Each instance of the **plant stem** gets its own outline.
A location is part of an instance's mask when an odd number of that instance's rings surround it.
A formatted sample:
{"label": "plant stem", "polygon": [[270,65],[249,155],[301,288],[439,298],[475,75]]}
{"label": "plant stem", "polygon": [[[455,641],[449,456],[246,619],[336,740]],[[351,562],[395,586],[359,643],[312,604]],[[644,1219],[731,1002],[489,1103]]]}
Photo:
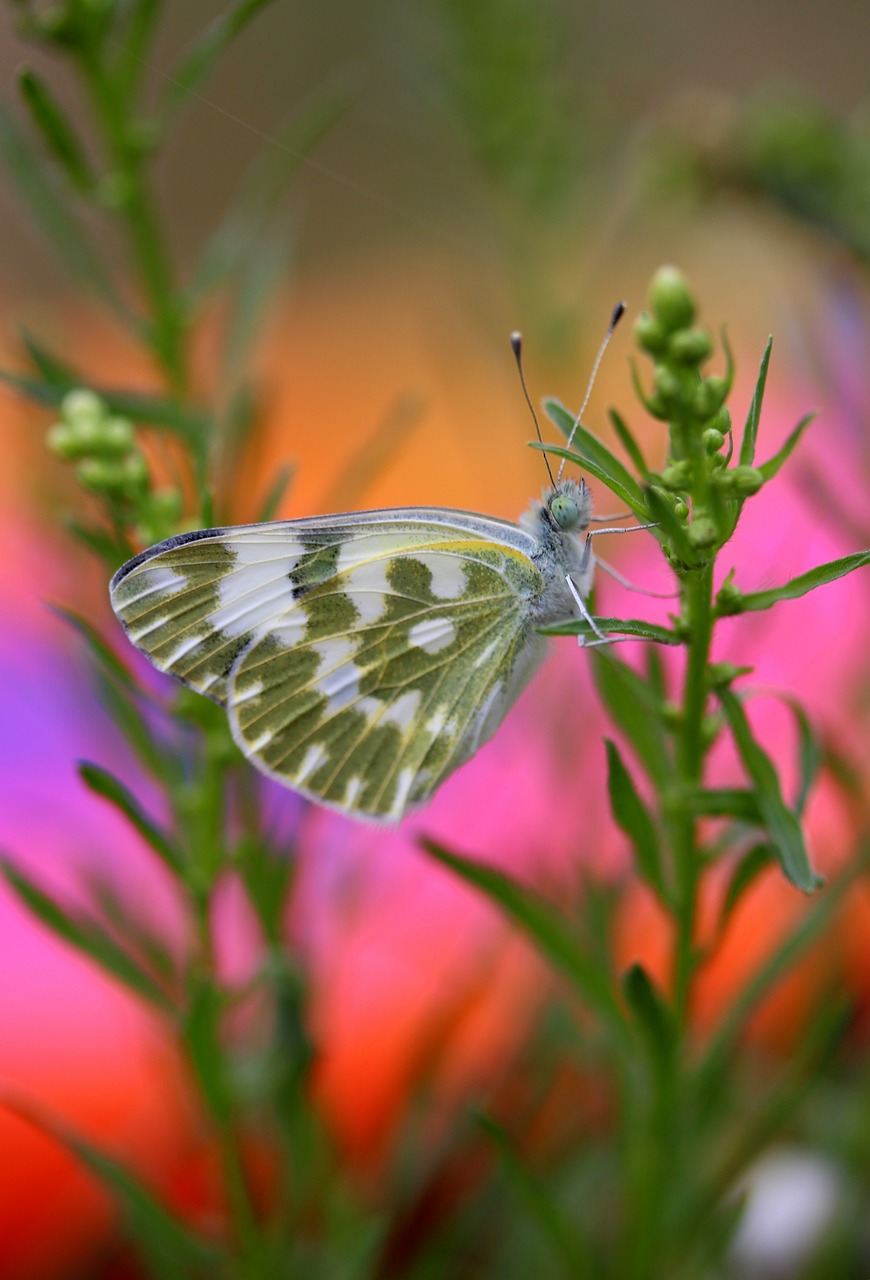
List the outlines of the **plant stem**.
{"label": "plant stem", "polygon": [[685,800],[701,784],[706,748],[704,718],[708,693],[707,672],[713,625],[713,567],[709,565],[687,573],[684,582],[684,614],[689,628],[688,657],[676,755],[680,811],[676,824],[674,844],[675,876],[676,880],[674,1006],[678,1024],[684,1026],[687,1018],[691,982],[695,966],[694,939],[700,866],[700,858],[697,840],[697,820],[692,806]]}

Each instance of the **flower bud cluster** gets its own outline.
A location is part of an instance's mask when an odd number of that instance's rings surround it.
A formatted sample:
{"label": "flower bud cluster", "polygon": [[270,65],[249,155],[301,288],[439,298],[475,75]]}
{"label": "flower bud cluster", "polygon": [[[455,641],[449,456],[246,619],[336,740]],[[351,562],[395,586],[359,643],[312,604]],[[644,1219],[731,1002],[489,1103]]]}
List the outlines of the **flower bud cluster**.
{"label": "flower bud cluster", "polygon": [[674,267],[662,267],[653,278],[649,298],[649,311],[641,314],[635,325],[636,340],[654,361],[654,391],[642,399],[651,415],[670,424],[670,449],[666,467],[651,481],[672,506],[676,518],[686,526],[687,565],[704,563],[710,551],[724,542],[732,533],[739,503],[760,488],[764,477],[751,466],[728,466],[731,455],[731,417],[726,403],[731,387],[733,371],[729,352],[725,376],[703,374],[702,368],[714,350],[709,333],[696,325],[696,305],[686,282]]}
{"label": "flower bud cluster", "polygon": [[145,544],[159,540],[173,531],[181,513],[181,499],[177,491],[168,489],[153,490],[147,462],[137,443],[133,425],[127,418],[111,412],[99,396],[87,389],[76,389],[65,396],[60,407],[60,420],[50,427],[47,436],[48,447],[58,456],[76,464],[76,478],[81,486],[104,500],[117,515],[123,515],[125,523],[135,526],[137,537]]}

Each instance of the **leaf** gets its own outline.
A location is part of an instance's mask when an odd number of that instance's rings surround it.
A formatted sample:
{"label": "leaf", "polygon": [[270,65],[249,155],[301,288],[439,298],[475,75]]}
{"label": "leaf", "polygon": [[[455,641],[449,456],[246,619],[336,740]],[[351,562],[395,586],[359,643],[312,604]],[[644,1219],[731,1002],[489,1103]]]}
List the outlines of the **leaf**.
{"label": "leaf", "polygon": [[96,922],[60,904],[5,858],[0,857],[0,871],[9,886],[24,906],[54,934],[96,963],[101,968],[139,996],[144,998],[165,1013],[174,1013],[172,1005],[163,991],[131,955],[119,946]]}
{"label": "leaf", "polygon": [[654,1061],[662,1068],[672,1059],[676,1041],[676,1030],[672,1014],[646,972],[638,962],[631,965],[623,977],[623,990],[627,1004],[631,1009],[649,1047]]}
{"label": "leaf", "polygon": [[734,910],[746,891],[757,879],[759,875],[775,862],[775,854],[768,844],[756,844],[738,860],[727,886],[720,913],[718,925],[720,934],[724,932],[726,926]]}
{"label": "leaf", "polygon": [[772,336],[768,341],[763,354],[753,395],[742,436],[739,460],[741,465],[751,466],[754,462],[759,421],[772,348]]}
{"label": "leaf", "polygon": [[295,474],[295,469],[292,464],[288,463],[280,467],[277,474],[260,507],[256,518],[257,522],[267,522],[273,520],[278,509]]}
{"label": "leaf", "polygon": [[797,445],[808,426],[815,420],[816,414],[811,412],[801,419],[777,453],[758,468],[766,483],[776,475]]}
{"label": "leaf", "polygon": [[52,92],[42,79],[31,68],[25,68],[19,74],[19,86],[23,99],[30,111],[32,120],[44,139],[51,153],[63,168],[72,185],[80,191],[91,191],[94,185],[94,177],[84,152],[71,125],[69,112],[59,105]]}
{"label": "leaf", "polygon": [[646,477],[650,471],[639,445],[626,422],[616,410],[612,408],[608,410],[608,416],[619,439],[640,475]]}
{"label": "leaf", "polygon": [[22,327],[20,331],[21,340],[36,371],[46,383],[69,390],[85,385],[86,379],[44,347],[26,328]]}
{"label": "leaf", "polygon": [[771,835],[778,859],[787,878],[798,888],[805,892],[811,892],[819,887],[822,882],[814,873],[810,865],[799,820],[786,805],[783,799],[775,766],[753,735],[741,703],[731,690],[721,686],[716,692],[730,726],[743,765],[756,790],[759,808],[766,829]]}
{"label": "leaf", "polygon": [[221,365],[221,374],[224,385],[232,385],[244,372],[248,354],[259,333],[268,309],[285,280],[291,254],[291,239],[285,234],[263,235],[250,253],[235,279]]}
{"label": "leaf", "polygon": [[292,179],[316,143],[346,110],[349,100],[348,90],[342,85],[327,87],[306,109],[302,116],[295,115],[283,128],[269,137],[269,146],[246,176],[239,193],[216,227],[202,253],[187,292],[188,304],[193,308],[239,270],[266,231],[269,220]]}
{"label": "leaf", "polygon": [[424,401],[417,396],[406,394],[400,396],[355,453],[343,461],[335,480],[320,501],[321,510],[350,511],[363,500],[370,484],[383,472],[422,421]]}
{"label": "leaf", "polygon": [[693,567],[698,564],[698,553],[689,538],[688,527],[677,515],[668,497],[654,486],[647,486],[644,491],[644,496],[649,519],[655,522],[670,542],[679,557],[686,566]]}
{"label": "leaf", "polygon": [[739,596],[735,602],[735,612],[766,610],[781,601],[797,599],[821,586],[837,580],[870,563],[870,550],[864,550],[818,566],[778,587]]}
{"label": "leaf", "polygon": [[52,612],[70,626],[85,642],[93,658],[102,669],[121,684],[130,689],[135,689],[135,682],[128,668],[96,631],[92,624],[72,610],[62,606],[51,605]]}
{"label": "leaf", "polygon": [[195,441],[208,432],[209,418],[203,413],[189,410],[173,402],[79,380],[59,383],[0,369],[0,379],[28,398],[46,407],[59,408],[67,392],[82,385],[88,385],[104,403],[110,412],[133,420],[167,428],[189,443]]}
{"label": "leaf", "polygon": [[593,1264],[589,1245],[581,1240],[576,1216],[569,1222],[562,1212],[552,1192],[532,1171],[524,1162],[505,1129],[489,1116],[478,1114],[477,1121],[498,1152],[504,1172],[520,1201],[530,1220],[534,1221],[562,1264],[566,1280],[577,1280],[598,1275],[600,1269]]}
{"label": "leaf", "polygon": [[192,981],[188,1005],[184,1013],[183,1028],[185,1040],[195,1072],[210,1111],[223,1125],[231,1122],[232,1106],[222,1056],[218,1048],[220,1041],[219,1026],[223,1006],[220,994],[213,984],[203,978]]}
{"label": "leaf", "polygon": [[755,792],[739,788],[721,788],[700,790],[688,796],[686,802],[692,812],[699,816],[730,818],[750,824],[761,824],[762,818]]}
{"label": "leaf", "polygon": [[605,739],[608,764],[608,788],[612,812],[617,823],[629,838],[634,848],[638,870],[642,878],[654,888],[660,897],[666,896],[658,835],[655,825],[647,807],[640,795],[615,743],[609,739]]}
{"label": "leaf", "polygon": [[621,1018],[607,974],[584,957],[567,919],[544,896],[513,880],[501,872],[447,850],[425,837],[421,842],[422,847],[440,863],[479,891],[492,902],[531,939],[540,955],[569,980],[577,992],[615,1024],[621,1026]]}
{"label": "leaf", "polygon": [[85,234],[70,212],[70,204],[42,160],[31,148],[19,130],[12,115],[0,103],[0,160],[7,176],[16,184],[20,198],[29,209],[36,224],[74,279],[91,288],[120,314],[127,316],[126,309],[115,290],[110,277]]}
{"label": "leaf", "polygon": [[[577,427],[573,443],[573,451],[552,446],[535,444],[533,446],[560,457],[564,457],[589,471],[600,479],[636,513],[642,518],[646,518],[647,510],[640,485],[616,455],[581,424]],[[549,398],[544,401],[545,410],[555,425],[568,437],[574,424],[574,417],[559,401]]]}
{"label": "leaf", "polygon": [[[678,645],[682,642],[675,632],[667,628],[639,619],[596,617],[595,622],[601,632],[607,635],[621,635],[643,639],[666,645]],[[579,618],[575,620],[537,628],[540,633],[546,635],[580,635],[587,639],[598,639],[585,619]]]}
{"label": "leaf", "polygon": [[166,1209],[140,1180],[112,1156],[93,1145],[65,1124],[29,1102],[4,1093],[0,1095],[0,1105],[64,1146],[110,1192],[126,1218],[132,1235],[148,1261],[150,1272],[164,1280],[190,1280],[192,1272],[203,1278],[216,1275],[221,1256],[213,1246],[195,1235]]}
{"label": "leaf", "polygon": [[597,659],[593,664],[593,675],[599,695],[613,719],[625,735],[651,779],[660,789],[671,776],[670,754],[661,719],[661,703],[657,694],[634,669],[610,654],[599,650]]}
{"label": "leaf", "polygon": [[122,813],[171,871],[180,874],[183,869],[183,860],[174,843],[144,812],[136,799],[126,786],[110,772],[97,765],[83,761],[78,767],[79,775],[89,789],[106,800]]}
{"label": "leaf", "polygon": [[171,69],[166,78],[169,83],[167,94],[170,108],[176,109],[181,105],[186,105],[196,95],[195,91],[204,82],[224,50],[240,33],[257,14],[274,0],[238,0],[235,4],[226,9],[211,22],[185,55],[179,65]]}

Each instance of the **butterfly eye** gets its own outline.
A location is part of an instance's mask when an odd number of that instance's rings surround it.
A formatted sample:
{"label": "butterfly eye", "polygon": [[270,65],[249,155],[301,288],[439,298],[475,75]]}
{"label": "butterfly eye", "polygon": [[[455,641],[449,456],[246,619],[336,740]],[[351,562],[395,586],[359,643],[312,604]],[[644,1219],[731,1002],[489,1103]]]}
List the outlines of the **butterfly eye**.
{"label": "butterfly eye", "polygon": [[565,530],[573,530],[580,522],[580,513],[577,501],[568,494],[560,493],[553,497],[550,503],[550,512],[559,528]]}

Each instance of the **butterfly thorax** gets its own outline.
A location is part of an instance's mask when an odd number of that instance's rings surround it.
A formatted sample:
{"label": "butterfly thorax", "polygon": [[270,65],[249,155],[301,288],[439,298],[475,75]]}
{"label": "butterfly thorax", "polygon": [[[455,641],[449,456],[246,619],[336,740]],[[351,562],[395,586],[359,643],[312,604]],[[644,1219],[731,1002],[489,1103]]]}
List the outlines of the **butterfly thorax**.
{"label": "butterfly thorax", "polygon": [[544,490],[540,501],[534,501],[519,519],[520,526],[533,536],[538,544],[538,550],[532,557],[544,580],[544,588],[535,606],[535,622],[546,624],[565,620],[576,615],[576,607],[565,578],[570,575],[580,595],[585,597],[591,588],[594,568],[594,558],[586,546],[585,537],[592,511],[592,498],[589,490],[582,480],[565,479]]}

